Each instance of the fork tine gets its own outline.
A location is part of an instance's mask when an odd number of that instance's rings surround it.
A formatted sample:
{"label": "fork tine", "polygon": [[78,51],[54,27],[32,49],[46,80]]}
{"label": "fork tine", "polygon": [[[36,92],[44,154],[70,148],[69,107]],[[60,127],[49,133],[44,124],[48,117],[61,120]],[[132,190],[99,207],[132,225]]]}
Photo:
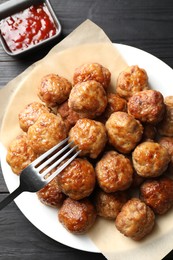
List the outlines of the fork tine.
{"label": "fork tine", "polygon": [[69,143],[56,153],[52,155],[52,156],[39,166],[37,167],[37,171],[40,171],[44,168],[55,159],[66,150],[72,145],[73,141]]}
{"label": "fork tine", "polygon": [[62,141],[55,146],[50,149],[40,156],[35,160],[32,162],[32,165],[35,166],[38,164],[53,152],[64,144],[68,141],[69,137],[68,137]]}
{"label": "fork tine", "polygon": [[78,151],[70,158],[61,166],[52,174],[46,179],[46,183],[48,183],[54,178],[66,167],[76,158],[81,151],[80,150]]}
{"label": "fork tine", "polygon": [[78,147],[76,146],[73,147],[66,153],[61,157],[54,163],[50,166],[43,172],[39,175],[44,176],[47,174],[53,169],[60,164],[63,160],[67,158],[69,154],[70,154]]}

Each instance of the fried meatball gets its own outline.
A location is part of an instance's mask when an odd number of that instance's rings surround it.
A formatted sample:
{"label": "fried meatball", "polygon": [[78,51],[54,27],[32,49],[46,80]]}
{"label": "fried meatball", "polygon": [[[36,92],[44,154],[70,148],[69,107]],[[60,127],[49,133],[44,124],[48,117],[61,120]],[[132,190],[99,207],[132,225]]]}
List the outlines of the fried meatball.
{"label": "fried meatball", "polygon": [[92,203],[87,199],[86,198],[79,201],[73,200],[71,198],[67,198],[63,203],[63,204],[58,213],[58,216],[59,220],[66,229],[71,232],[75,234],[82,234],[87,232],[93,225],[96,219],[96,211]]}
{"label": "fried meatball", "polygon": [[105,117],[108,119],[113,112],[122,111],[126,112],[127,105],[127,101],[119,96],[118,94],[112,93],[108,93],[107,95],[108,103],[106,109],[104,113]]}
{"label": "fried meatball", "polygon": [[166,148],[170,156],[170,160],[171,159],[169,164],[168,167],[168,172],[172,173],[173,171],[173,137],[161,137],[158,141],[160,145]]}
{"label": "fried meatball", "polygon": [[145,203],[140,200],[136,198],[132,198],[132,199],[125,203],[117,217],[115,221],[116,228],[123,234],[128,237],[132,238],[132,239],[137,241],[142,239],[143,238],[153,230],[155,223],[155,215],[153,211]]}
{"label": "fried meatball", "polygon": [[65,194],[63,194],[58,184],[57,177],[56,177],[43,188],[39,191],[38,190],[37,195],[40,201],[44,204],[48,206],[55,207],[55,208],[59,208],[62,204],[65,198],[66,198]]}
{"label": "fried meatball", "polygon": [[90,80],[94,80],[102,84],[105,89],[107,89],[110,83],[111,78],[111,74],[109,70],[101,65],[102,64],[94,63],[87,63],[75,69],[73,80],[74,84],[77,84],[78,82],[82,82]]}
{"label": "fried meatball", "polygon": [[66,79],[58,75],[54,74],[48,74],[42,78],[40,83],[38,87],[38,91],[37,92],[40,99],[47,104],[47,106],[53,107],[64,102],[69,96],[72,86],[72,84]]}
{"label": "fried meatball", "polygon": [[58,175],[58,183],[61,189],[66,195],[75,200],[79,200],[89,196],[92,192],[94,190],[96,178],[95,173],[95,171],[91,163],[85,159],[78,158],[74,160]]}
{"label": "fried meatball", "polygon": [[87,117],[92,119],[93,118],[102,114],[104,111],[106,107],[107,103],[107,96],[105,91],[103,87],[100,83],[93,80],[89,80],[91,81],[81,82],[77,83],[71,90],[68,102],[69,107],[75,111],[79,113],[83,113]]}
{"label": "fried meatball", "polygon": [[131,152],[135,147],[140,140],[142,136],[143,131],[143,127],[140,122],[136,120],[133,116],[129,115],[125,112],[114,112],[109,118],[106,122],[105,126],[106,126],[108,137],[110,144],[114,146],[118,151],[125,154]]}
{"label": "fried meatball", "polygon": [[101,190],[96,191],[96,193],[94,199],[96,210],[98,215],[104,218],[109,219],[116,219],[116,218],[122,207],[125,203],[127,200],[127,195],[126,193],[122,191],[111,193],[109,193],[109,194],[100,189]]}
{"label": "fried meatball", "polygon": [[66,126],[67,130],[70,130],[72,126],[74,126],[76,124],[77,120],[84,117],[84,115],[76,112],[70,108],[69,109],[68,102],[69,101],[66,101],[60,105],[57,110],[57,111],[61,116]]}
{"label": "fried meatball", "polygon": [[167,177],[162,177],[158,179],[148,180],[147,180],[141,185],[140,190],[140,197],[147,205],[151,207],[156,214],[161,214],[159,215],[166,213],[168,210],[172,208],[173,204],[173,180]]}
{"label": "fried meatball", "polygon": [[100,161],[97,162],[95,170],[98,183],[101,189],[108,193],[124,190],[128,188],[131,184],[132,183],[133,169],[132,165],[129,159],[124,156],[124,155],[120,154],[115,151],[110,151],[103,155],[103,156]]}
{"label": "fried meatball", "polygon": [[16,174],[19,175],[22,170],[26,167],[33,161],[37,158],[37,155],[29,144],[28,138],[26,133],[23,133],[15,138],[10,144],[7,150],[7,154],[6,158],[7,162],[11,167],[12,171]]}
{"label": "fried meatball", "polygon": [[19,119],[19,124],[22,130],[26,132],[27,132],[29,127],[35,123],[39,116],[43,113],[50,112],[50,109],[44,104],[37,102],[33,102],[29,104],[19,113],[18,117]]}
{"label": "fried meatball", "polygon": [[166,149],[163,147],[158,143],[150,141],[145,141],[137,146],[133,152],[132,155],[133,164],[136,171],[140,176],[147,177],[156,177],[161,175],[167,168],[170,161],[170,157]]}
{"label": "fried meatball", "polygon": [[79,150],[81,150],[80,155],[81,156],[86,156],[86,155],[92,158],[97,158],[98,156],[103,150],[107,141],[107,138],[105,126],[101,123],[97,121],[89,119],[83,118],[85,119],[79,119],[75,125],[69,132],[69,142],[72,141],[74,142],[74,145],[77,145]]}
{"label": "fried meatball", "polygon": [[164,117],[164,118],[160,123],[158,126],[158,131],[160,135],[164,136],[173,137],[173,96],[169,96],[165,98],[164,101],[166,107],[166,111]]}
{"label": "fried meatball", "polygon": [[29,143],[32,148],[35,152],[40,154],[43,153],[61,141],[66,138],[67,134],[66,128],[64,123],[60,115],[55,115],[51,113],[42,113],[37,120],[33,125],[29,127],[28,132],[28,137]]}
{"label": "fried meatball", "polygon": [[140,68],[136,65],[131,65],[133,66],[129,66],[123,71],[122,71],[118,77],[117,81],[116,92],[122,97],[128,100],[134,93],[144,90],[149,89],[148,82],[148,77],[146,72],[144,69]]}
{"label": "fried meatball", "polygon": [[162,120],[165,111],[165,107],[162,94],[158,91],[154,90],[144,90],[146,91],[141,91],[137,93],[136,93],[129,98],[128,105],[128,113],[133,116],[140,121],[145,123],[156,124]]}

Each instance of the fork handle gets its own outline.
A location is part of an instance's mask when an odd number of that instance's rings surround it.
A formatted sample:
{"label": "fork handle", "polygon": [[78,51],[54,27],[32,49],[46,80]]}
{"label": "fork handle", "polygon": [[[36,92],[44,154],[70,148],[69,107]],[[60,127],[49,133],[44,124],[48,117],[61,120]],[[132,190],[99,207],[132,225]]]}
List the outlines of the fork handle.
{"label": "fork handle", "polygon": [[3,200],[0,202],[0,211],[2,209],[15,199],[18,195],[20,195],[23,191],[20,186],[16,189]]}

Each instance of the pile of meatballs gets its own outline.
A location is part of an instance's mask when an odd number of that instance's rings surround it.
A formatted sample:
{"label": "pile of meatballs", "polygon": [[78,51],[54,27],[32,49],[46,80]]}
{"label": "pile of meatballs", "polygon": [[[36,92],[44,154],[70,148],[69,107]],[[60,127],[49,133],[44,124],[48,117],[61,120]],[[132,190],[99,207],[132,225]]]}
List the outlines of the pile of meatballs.
{"label": "pile of meatballs", "polygon": [[58,219],[68,231],[77,234],[86,233],[94,224],[97,218],[100,217],[115,221],[115,232],[119,231],[126,236],[139,241],[154,229],[157,215],[163,215],[173,207],[173,182],[171,176],[173,161],[173,96],[163,97],[159,91],[153,90],[149,87],[147,71],[137,65],[129,66],[118,76],[114,94],[109,91],[111,76],[109,69],[97,63],[86,63],[75,69],[73,76],[72,83],[61,75],[49,74],[40,79],[40,83],[37,87],[37,92],[41,102],[34,102],[27,104],[19,114],[19,123],[22,133],[13,140],[8,148],[6,160],[15,174],[19,175],[21,171],[35,159],[43,153],[67,137],[80,149],[80,155],[69,164],[63,171],[41,190],[37,194],[40,201],[48,206],[58,208]]}

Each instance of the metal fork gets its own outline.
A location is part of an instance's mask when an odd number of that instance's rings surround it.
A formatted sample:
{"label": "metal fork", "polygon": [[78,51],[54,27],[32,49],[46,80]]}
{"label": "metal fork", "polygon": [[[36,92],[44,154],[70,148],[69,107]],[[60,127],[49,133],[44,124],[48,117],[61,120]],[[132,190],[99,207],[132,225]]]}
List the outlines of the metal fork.
{"label": "metal fork", "polygon": [[[65,145],[66,142],[67,142],[69,138],[66,138],[55,146],[46,152],[35,160],[20,173],[20,183],[17,189],[16,189],[10,194],[2,201],[0,203],[0,210],[2,209],[12,201],[19,195],[23,192],[26,191],[32,192],[36,192],[43,188],[45,186],[55,177],[68,165],[75,159],[80,152],[80,149],[76,152],[57,169],[49,176],[47,178],[48,173],[56,167],[72,153],[77,147],[77,146],[72,147],[71,149],[64,154],[63,153],[73,144],[73,141],[69,143]],[[55,153],[55,151],[63,145],[64,145],[66,146],[63,147]],[[63,154],[59,159],[57,159],[59,155],[60,155]],[[44,169],[44,168],[48,166],[48,168]],[[51,165],[49,163],[53,162]]]}

